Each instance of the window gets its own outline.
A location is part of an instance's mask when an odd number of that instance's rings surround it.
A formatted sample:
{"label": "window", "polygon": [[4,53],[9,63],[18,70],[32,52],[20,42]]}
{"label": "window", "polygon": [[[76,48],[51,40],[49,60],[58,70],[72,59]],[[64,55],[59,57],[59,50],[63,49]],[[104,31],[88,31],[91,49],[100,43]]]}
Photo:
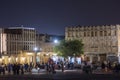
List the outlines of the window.
{"label": "window", "polygon": [[79,37],[79,33],[77,31],[76,33],[76,37]]}
{"label": "window", "polygon": [[92,30],[91,35],[92,38],[94,35]]}
{"label": "window", "polygon": [[108,36],[111,36],[111,31],[109,31],[108,34]]}
{"label": "window", "polygon": [[101,30],[100,32],[100,36],[103,36],[103,32]]}
{"label": "window", "polygon": [[107,31],[104,31],[104,36],[107,36]]}
{"label": "window", "polygon": [[84,37],[86,37],[86,32],[84,32]]}
{"label": "window", "polygon": [[114,33],[116,37],[116,29],[114,32]]}
{"label": "window", "polygon": [[95,36],[97,36],[97,31],[95,31]]}
{"label": "window", "polygon": [[90,32],[88,30],[87,34],[88,38],[90,36]]}

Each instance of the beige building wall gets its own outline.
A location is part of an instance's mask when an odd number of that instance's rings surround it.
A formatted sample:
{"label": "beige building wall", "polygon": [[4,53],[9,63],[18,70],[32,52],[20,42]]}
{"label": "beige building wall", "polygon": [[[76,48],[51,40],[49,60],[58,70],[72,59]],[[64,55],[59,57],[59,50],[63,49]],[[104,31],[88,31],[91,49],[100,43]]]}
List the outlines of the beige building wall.
{"label": "beige building wall", "polygon": [[0,32],[0,54],[3,54],[3,52],[6,52],[6,44],[5,46],[6,42],[6,34],[3,33],[3,29],[1,27]]}
{"label": "beige building wall", "polygon": [[[40,54],[39,54],[41,62],[47,62],[49,58],[56,56],[57,56],[57,52],[56,54],[53,50],[56,45],[58,45],[60,40],[58,38],[58,43],[55,43],[53,40],[54,37],[53,36],[51,37],[50,35],[46,34],[40,34],[38,35],[37,36],[37,46],[39,49],[40,50]],[[52,40],[51,41],[51,39],[52,39]]]}
{"label": "beige building wall", "polygon": [[55,52],[54,54],[53,49],[56,44],[52,42],[47,42],[49,43],[43,42],[40,44],[41,51],[41,55],[42,55],[44,59],[41,60],[44,62],[48,61],[49,58],[53,56],[54,56]]}
{"label": "beige building wall", "polygon": [[6,55],[7,53],[5,52],[7,52],[6,39],[6,34],[3,33],[3,28],[0,28],[0,63],[5,62],[7,62],[7,59],[4,58],[7,56],[3,57],[2,55]]}
{"label": "beige building wall", "polygon": [[[29,58],[28,60],[28,55],[30,59],[31,57],[33,58],[32,61],[35,62],[34,60],[35,58],[34,54],[33,54],[29,56],[29,54],[26,54],[30,52],[34,53],[34,49],[36,46],[36,30],[34,28],[18,27],[9,27],[11,28],[3,29],[3,31],[1,33],[0,38],[1,44],[1,48],[0,48],[1,50],[2,58],[0,58],[1,59],[0,61],[6,64],[10,63],[9,62],[13,63],[17,62],[21,62],[23,63],[28,62]],[[20,61],[21,60],[23,61]]]}
{"label": "beige building wall", "polygon": [[105,26],[80,26],[70,27],[66,27],[65,32],[65,39],[68,40],[73,40],[75,39],[82,40],[84,44],[84,53],[86,57],[89,57],[87,58],[91,61],[103,61],[107,59],[107,56],[117,56],[119,53],[120,47],[119,49],[120,43],[120,25],[107,25]]}
{"label": "beige building wall", "polygon": [[[17,32],[15,33],[10,33],[10,32],[5,34],[7,34],[7,41],[6,39],[7,43],[7,48],[8,54],[16,54],[21,52],[19,51],[33,51],[33,50],[36,45],[36,31],[32,28],[13,28],[11,29],[10,27],[9,31],[13,32],[11,31],[14,30]],[[18,34],[17,31],[20,30],[20,31]]]}

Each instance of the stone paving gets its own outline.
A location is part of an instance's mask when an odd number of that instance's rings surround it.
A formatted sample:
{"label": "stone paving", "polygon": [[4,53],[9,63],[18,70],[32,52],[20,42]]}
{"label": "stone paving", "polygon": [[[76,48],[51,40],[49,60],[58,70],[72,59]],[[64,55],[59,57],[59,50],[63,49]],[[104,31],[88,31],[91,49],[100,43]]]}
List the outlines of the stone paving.
{"label": "stone paving", "polygon": [[[55,69],[56,73],[60,74],[65,73],[75,73],[73,72],[81,74],[85,73],[80,69],[75,69],[71,70],[64,70],[64,72],[61,71],[63,70],[56,70]],[[91,73],[94,74],[113,74],[113,72],[111,71],[105,71],[99,70],[95,70]],[[45,71],[41,70],[41,72],[33,73],[29,72],[25,72],[24,75],[31,74],[46,74],[48,73],[44,70]],[[6,70],[5,75],[13,75],[13,73],[11,73],[9,74]],[[1,75],[3,75],[2,73]]]}
{"label": "stone paving", "polygon": [[20,75],[16,75],[10,74],[0,75],[0,80],[120,80],[120,75],[118,74],[113,74],[109,72],[103,72],[97,71],[99,72],[95,71],[94,70],[93,74],[86,74],[81,71],[83,70],[79,70],[75,69],[77,70],[66,70],[63,72],[60,70],[56,70],[56,74],[49,73],[49,74],[45,72],[36,73],[30,74],[32,73],[25,73],[24,75],[18,74]]}

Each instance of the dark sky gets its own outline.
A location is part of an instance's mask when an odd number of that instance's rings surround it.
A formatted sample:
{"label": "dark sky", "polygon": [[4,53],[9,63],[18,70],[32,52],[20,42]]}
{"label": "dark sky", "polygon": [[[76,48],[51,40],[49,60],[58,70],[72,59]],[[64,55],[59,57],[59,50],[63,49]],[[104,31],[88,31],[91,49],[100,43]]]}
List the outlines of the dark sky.
{"label": "dark sky", "polygon": [[65,27],[70,26],[75,26],[79,25],[83,26],[94,25],[99,25],[120,24],[120,0],[0,0],[0,26],[3,27],[8,27],[13,26],[13,27],[22,25],[28,27],[35,27],[40,33],[57,34],[59,35],[64,34]]}

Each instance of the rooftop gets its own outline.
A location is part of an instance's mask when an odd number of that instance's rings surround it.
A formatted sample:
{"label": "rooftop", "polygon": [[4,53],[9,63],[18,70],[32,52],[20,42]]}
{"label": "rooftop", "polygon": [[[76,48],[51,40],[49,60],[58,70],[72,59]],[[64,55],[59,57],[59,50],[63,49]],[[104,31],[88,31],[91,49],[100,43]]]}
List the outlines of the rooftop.
{"label": "rooftop", "polygon": [[22,27],[10,27],[7,29],[24,29],[35,30],[35,28],[31,28],[20,26]]}

